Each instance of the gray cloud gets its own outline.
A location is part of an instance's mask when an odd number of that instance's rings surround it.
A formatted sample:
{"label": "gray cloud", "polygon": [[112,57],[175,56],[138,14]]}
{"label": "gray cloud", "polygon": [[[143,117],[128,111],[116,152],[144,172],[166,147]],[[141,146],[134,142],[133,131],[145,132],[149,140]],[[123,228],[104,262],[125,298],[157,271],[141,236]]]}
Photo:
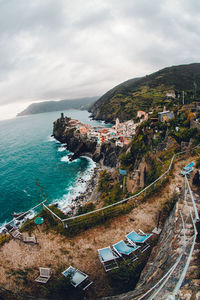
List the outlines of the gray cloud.
{"label": "gray cloud", "polygon": [[76,0],[72,1],[66,0],[36,0],[32,1],[22,0],[0,0],[0,105],[55,99],[100,95],[122,81],[135,77],[144,75],[170,65],[195,62],[199,62],[200,30],[200,2],[196,0],[128,0],[124,1],[118,0]]}

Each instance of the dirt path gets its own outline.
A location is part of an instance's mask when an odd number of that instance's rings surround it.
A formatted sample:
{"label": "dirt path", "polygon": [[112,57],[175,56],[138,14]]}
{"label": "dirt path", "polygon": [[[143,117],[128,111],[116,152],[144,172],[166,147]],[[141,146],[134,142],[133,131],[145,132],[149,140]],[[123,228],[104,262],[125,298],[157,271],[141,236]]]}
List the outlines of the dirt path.
{"label": "dirt path", "polygon": [[[41,228],[40,232],[36,229],[34,233],[37,237],[39,245],[27,245],[19,241],[12,240],[0,248],[0,267],[1,271],[0,284],[1,285],[16,292],[25,289],[30,291],[35,284],[34,281],[38,274],[38,268],[42,266],[51,268],[53,272],[53,276],[57,276],[70,265],[78,268],[89,275],[94,282],[93,289],[94,295],[103,296],[112,294],[112,290],[108,284],[107,276],[98,258],[96,250],[113,244],[125,238],[125,235],[134,229],[136,230],[141,229],[145,232],[151,232],[156,225],[158,212],[161,206],[174,191],[182,185],[183,179],[179,174],[182,166],[190,162],[191,158],[184,161],[180,161],[176,162],[174,170],[174,175],[170,178],[169,182],[160,192],[148,199],[148,202],[143,203],[126,215],[117,217],[104,225],[92,228],[72,238],[67,238],[58,234],[52,233],[47,234],[43,231],[45,224]],[[16,278],[16,270],[25,270],[27,278],[30,283],[24,286],[23,281]]]}

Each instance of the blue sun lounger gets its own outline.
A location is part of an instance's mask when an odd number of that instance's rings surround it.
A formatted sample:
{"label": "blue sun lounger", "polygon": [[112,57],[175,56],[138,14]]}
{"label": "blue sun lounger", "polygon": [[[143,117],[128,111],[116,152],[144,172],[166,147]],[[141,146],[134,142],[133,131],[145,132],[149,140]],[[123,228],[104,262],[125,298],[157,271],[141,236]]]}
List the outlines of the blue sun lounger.
{"label": "blue sun lounger", "polygon": [[112,251],[110,247],[105,247],[107,248],[98,249],[98,252],[99,258],[106,272],[116,268],[118,268],[118,264],[116,260],[117,259],[120,257],[118,254],[113,251]]}
{"label": "blue sun lounger", "polygon": [[190,169],[194,166],[194,162],[189,163],[191,164],[186,165],[183,169],[186,171]]}
{"label": "blue sun lounger", "polygon": [[89,279],[88,275],[84,273],[79,270],[74,268],[74,267],[71,266],[68,268],[63,272],[61,273],[66,277],[70,276],[70,281],[72,285],[76,288],[77,287],[82,288],[80,289],[84,290],[90,286],[93,282],[94,281],[89,280]]}
{"label": "blue sun lounger", "polygon": [[137,245],[131,245],[131,246],[126,244],[122,239],[121,241],[113,245],[113,248],[116,253],[121,257],[126,256],[131,256],[133,257],[129,260],[133,261],[137,259],[138,257],[133,253],[139,248],[141,247]]}
{"label": "blue sun lounger", "polygon": [[184,176],[190,174],[194,169],[192,166],[190,169],[186,170],[182,170],[181,175]]}
{"label": "blue sun lounger", "polygon": [[138,230],[142,233],[140,234],[136,233],[133,229],[133,231],[127,235],[126,236],[127,239],[130,244],[131,245],[140,244],[144,246],[140,248],[141,252],[143,252],[149,248],[150,246],[146,241],[150,238],[152,234],[146,234],[140,230]]}

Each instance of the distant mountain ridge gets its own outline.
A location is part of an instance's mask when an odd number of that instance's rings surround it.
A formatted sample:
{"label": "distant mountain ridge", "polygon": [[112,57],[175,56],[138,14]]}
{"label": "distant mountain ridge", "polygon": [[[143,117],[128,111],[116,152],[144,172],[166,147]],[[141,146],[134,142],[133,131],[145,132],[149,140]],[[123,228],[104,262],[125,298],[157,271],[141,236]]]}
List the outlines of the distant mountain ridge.
{"label": "distant mountain ridge", "polygon": [[171,99],[167,99],[166,95],[168,91],[172,91],[176,92],[177,97],[181,95],[182,91],[184,91],[186,96],[191,98],[194,93],[194,87],[195,89],[195,97],[200,98],[200,63],[195,63],[191,64],[168,67],[146,76],[138,78],[131,79],[120,84],[110,90],[94,103],[89,110],[92,114],[94,119],[100,119],[109,122],[113,122],[117,116],[121,120],[127,120],[135,117],[138,109],[148,111],[150,108],[161,107],[165,104],[170,105]]}
{"label": "distant mountain ridge", "polygon": [[74,99],[55,101],[45,101],[37,103],[33,103],[26,108],[26,109],[21,112],[17,114],[17,116],[21,116],[33,114],[34,114],[57,111],[61,111],[69,109],[75,109],[88,110],[89,108],[98,98],[99,97],[95,96],[93,97],[89,97]]}

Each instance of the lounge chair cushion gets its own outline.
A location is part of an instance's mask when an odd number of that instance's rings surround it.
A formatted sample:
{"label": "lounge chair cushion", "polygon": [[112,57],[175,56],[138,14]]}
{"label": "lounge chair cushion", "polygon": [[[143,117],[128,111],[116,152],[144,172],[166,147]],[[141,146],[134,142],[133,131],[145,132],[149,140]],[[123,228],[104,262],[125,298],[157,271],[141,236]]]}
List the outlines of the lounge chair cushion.
{"label": "lounge chair cushion", "polygon": [[144,243],[152,234],[141,235],[136,233],[137,232],[133,231],[127,235],[126,236],[128,239],[135,243]]}
{"label": "lounge chair cushion", "polygon": [[132,247],[127,245],[124,241],[121,241],[113,245],[113,248],[117,250],[120,254],[123,254],[128,255],[132,253],[140,247],[138,246]]}
{"label": "lounge chair cushion", "polygon": [[114,260],[119,257],[113,253],[110,247],[107,247],[105,248],[97,250],[99,251],[99,256],[100,254],[101,258],[104,262],[112,260]]}

